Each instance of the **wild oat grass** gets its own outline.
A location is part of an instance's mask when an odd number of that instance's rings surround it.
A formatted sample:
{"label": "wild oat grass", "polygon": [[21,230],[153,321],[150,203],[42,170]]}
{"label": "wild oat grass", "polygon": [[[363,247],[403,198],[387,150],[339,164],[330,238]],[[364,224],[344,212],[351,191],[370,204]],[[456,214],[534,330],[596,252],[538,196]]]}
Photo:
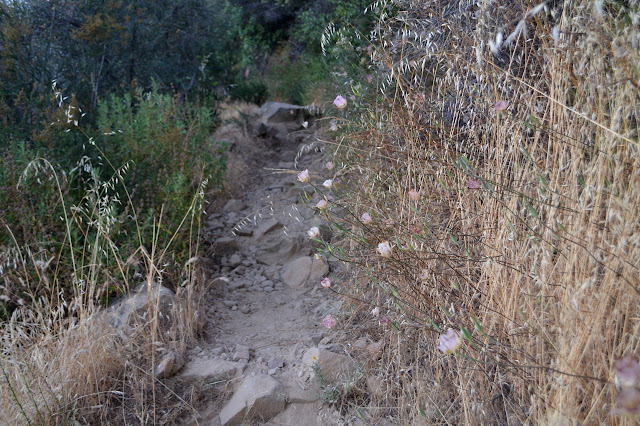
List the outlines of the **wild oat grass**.
{"label": "wild oat grass", "polygon": [[[6,224],[5,229],[13,239],[13,246],[0,248],[2,290],[19,289],[22,302],[0,326],[0,408],[2,424],[68,424],[75,421],[86,424],[132,423],[153,424],[170,422],[192,409],[187,400],[157,379],[154,373],[164,354],[173,351],[181,354],[200,331],[202,318],[198,312],[204,287],[204,275],[198,266],[200,218],[208,181],[201,182],[176,229],[167,237],[165,246],[159,246],[159,232],[169,232],[161,220],[155,221],[149,232],[153,237],[149,242],[141,234],[137,211],[124,182],[128,166],[114,170],[112,178],[103,182],[89,161],[78,165],[93,181],[80,201],[74,204],[63,189],[63,178],[49,161],[39,158],[28,164],[21,179],[48,178],[61,206],[64,240],[52,245],[57,251],[48,252],[45,245],[37,251],[34,245],[20,243]],[[173,277],[180,280],[172,285],[177,297],[172,312],[160,312],[158,300],[149,300],[147,311],[132,332],[111,325],[100,312],[115,285],[120,294],[129,294],[135,287],[165,284],[167,263],[175,262],[170,246],[177,238],[181,238],[182,255],[189,259]],[[130,211],[128,228],[141,244],[131,253],[116,243],[122,224],[116,212],[125,203]],[[124,201],[116,195],[117,186],[127,195]],[[174,320],[163,326],[168,314]]]}
{"label": "wild oat grass", "polygon": [[[377,2],[382,17],[373,39],[372,67],[378,68],[380,101],[359,109],[349,106],[347,134],[335,144],[335,156],[345,183],[333,208],[334,229],[345,237],[340,245],[327,248],[327,254],[356,264],[357,285],[349,287],[349,295],[362,301],[361,313],[376,306],[391,319],[391,325],[369,333],[384,338],[385,351],[370,359],[368,374],[383,377],[385,390],[376,394],[371,404],[379,415],[394,419],[400,424],[625,424],[635,421],[612,415],[617,394],[612,369],[614,359],[639,352],[640,284],[640,181],[638,124],[640,109],[639,2],[576,2],[548,3],[452,1]],[[436,338],[450,326],[466,339],[459,354],[445,356],[436,349]],[[378,255],[375,247],[387,240],[394,249],[390,259]],[[358,219],[365,211],[374,219],[369,225]],[[418,201],[408,197],[410,190],[418,190]],[[366,322],[379,322],[369,313]]]}

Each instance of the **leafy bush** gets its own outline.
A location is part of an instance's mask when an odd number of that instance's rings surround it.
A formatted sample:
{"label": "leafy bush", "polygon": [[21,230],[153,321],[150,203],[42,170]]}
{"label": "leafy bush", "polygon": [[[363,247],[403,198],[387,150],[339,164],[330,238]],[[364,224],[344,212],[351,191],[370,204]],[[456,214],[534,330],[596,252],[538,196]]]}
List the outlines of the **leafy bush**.
{"label": "leafy bush", "polygon": [[242,81],[230,87],[230,94],[233,99],[239,100],[259,105],[265,104],[269,97],[269,90],[266,84],[262,82],[244,82]]}
{"label": "leafy bush", "polygon": [[[109,249],[97,256],[98,272],[108,287],[91,293],[103,303],[109,295],[125,291],[128,278],[116,260],[142,250],[151,253],[153,247],[163,247],[165,257],[164,280],[175,285],[179,269],[192,254],[187,246],[192,228],[182,226],[185,221],[197,225],[202,202],[194,203],[194,194],[202,193],[204,181],[210,191],[220,187],[225,166],[224,145],[211,140],[211,134],[216,123],[216,115],[213,110],[182,102],[176,97],[159,94],[156,89],[147,93],[138,90],[134,96],[112,96],[101,103],[98,124],[99,136],[88,138],[75,125],[72,117],[69,131],[54,130],[45,140],[53,140],[58,132],[68,136],[64,141],[73,141],[84,135],[84,142],[70,148],[57,144],[49,146],[45,143],[30,145],[22,143],[6,148],[0,162],[0,198],[5,214],[2,220],[3,228],[0,232],[0,263],[4,271],[3,299],[11,308],[54,290],[42,283],[59,280],[64,294],[72,294],[75,279],[61,279],[77,275],[75,256],[85,257],[101,239],[108,241]],[[33,269],[33,262],[48,262],[53,257],[56,268],[40,273]],[[18,256],[15,250],[27,250],[33,254]]]}

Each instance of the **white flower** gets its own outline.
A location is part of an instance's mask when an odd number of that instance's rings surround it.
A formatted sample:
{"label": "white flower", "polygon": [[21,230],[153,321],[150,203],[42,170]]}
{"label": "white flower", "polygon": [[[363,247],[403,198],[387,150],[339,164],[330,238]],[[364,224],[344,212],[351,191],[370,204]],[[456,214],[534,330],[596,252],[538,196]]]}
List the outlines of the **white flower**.
{"label": "white flower", "polygon": [[461,347],[462,342],[459,336],[453,329],[449,328],[446,333],[439,336],[437,348],[446,354],[451,354],[457,351]]}
{"label": "white flower", "polygon": [[326,278],[322,279],[320,284],[323,288],[327,288],[331,287],[332,284],[330,278],[328,277],[324,277]]}
{"label": "white flower", "polygon": [[317,202],[316,207],[317,208],[321,210],[323,210],[327,208],[328,206],[328,202],[324,199],[322,199]]}
{"label": "white flower", "polygon": [[338,95],[333,102],[334,105],[339,109],[343,109],[346,107],[347,103],[347,101],[343,96],[339,95]]}
{"label": "white flower", "polygon": [[319,237],[320,233],[319,228],[317,227],[311,227],[307,232],[309,238],[314,239]]}
{"label": "white flower", "polygon": [[375,307],[371,312],[371,313],[374,317],[378,317],[380,313],[380,311],[379,307]]}
{"label": "white flower", "polygon": [[333,184],[333,180],[329,179],[330,180],[326,180],[323,184],[323,186],[329,189],[332,188]]}
{"label": "white flower", "polygon": [[305,183],[309,182],[310,178],[309,173],[307,169],[305,169],[305,170],[299,173],[297,177],[299,181]]}
{"label": "white flower", "polygon": [[328,170],[333,170],[334,168],[334,163],[330,161],[326,163],[325,166]]}
{"label": "white flower", "polygon": [[369,213],[367,212],[366,212],[362,214],[360,218],[363,224],[367,224],[371,223],[372,219]]}
{"label": "white flower", "polygon": [[378,253],[382,256],[388,258],[390,258],[392,253],[392,248],[389,242],[385,241],[386,242],[379,243],[377,249]]}

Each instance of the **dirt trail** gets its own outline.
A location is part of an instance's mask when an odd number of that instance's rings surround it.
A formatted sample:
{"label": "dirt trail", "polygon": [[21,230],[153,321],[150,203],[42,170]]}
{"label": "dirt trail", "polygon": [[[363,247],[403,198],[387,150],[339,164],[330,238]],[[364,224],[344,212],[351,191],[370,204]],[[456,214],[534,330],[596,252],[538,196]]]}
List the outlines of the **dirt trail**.
{"label": "dirt trail", "polygon": [[[199,424],[234,424],[251,419],[252,424],[291,425],[338,424],[338,414],[321,401],[321,393],[312,369],[303,358],[310,348],[339,352],[339,348],[333,348],[325,328],[321,324],[323,317],[338,310],[341,302],[320,286],[320,279],[329,275],[336,279],[325,262],[314,258],[307,232],[310,227],[322,225],[322,218],[302,203],[297,174],[274,170],[309,170],[315,180],[322,182],[320,173],[330,174],[323,166],[325,159],[319,151],[316,126],[307,111],[282,105],[263,106],[260,117],[249,117],[248,122],[228,125],[219,130],[217,137],[226,139],[232,143],[231,153],[238,161],[231,161],[230,166],[244,185],[238,192],[238,197],[219,207],[216,213],[210,215],[204,228],[206,243],[210,244],[208,265],[211,276],[211,289],[207,294],[205,302],[206,312],[205,339],[189,353],[180,376],[218,384],[229,383],[235,393],[230,402],[215,403],[200,415]],[[260,384],[249,381],[257,378],[274,387],[275,400],[267,400],[265,408],[250,409],[251,402],[241,392],[265,393]],[[243,414],[234,413],[233,404],[245,406]]]}

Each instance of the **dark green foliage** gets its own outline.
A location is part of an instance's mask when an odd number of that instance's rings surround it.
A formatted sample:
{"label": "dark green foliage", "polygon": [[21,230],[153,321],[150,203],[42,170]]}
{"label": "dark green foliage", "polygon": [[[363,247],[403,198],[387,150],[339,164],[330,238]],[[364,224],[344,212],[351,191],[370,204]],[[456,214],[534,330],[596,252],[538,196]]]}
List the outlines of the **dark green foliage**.
{"label": "dark green foliage", "polygon": [[230,87],[230,94],[233,99],[235,99],[260,105],[267,101],[269,97],[269,90],[265,83],[261,82],[244,82],[242,81],[237,84]]}

